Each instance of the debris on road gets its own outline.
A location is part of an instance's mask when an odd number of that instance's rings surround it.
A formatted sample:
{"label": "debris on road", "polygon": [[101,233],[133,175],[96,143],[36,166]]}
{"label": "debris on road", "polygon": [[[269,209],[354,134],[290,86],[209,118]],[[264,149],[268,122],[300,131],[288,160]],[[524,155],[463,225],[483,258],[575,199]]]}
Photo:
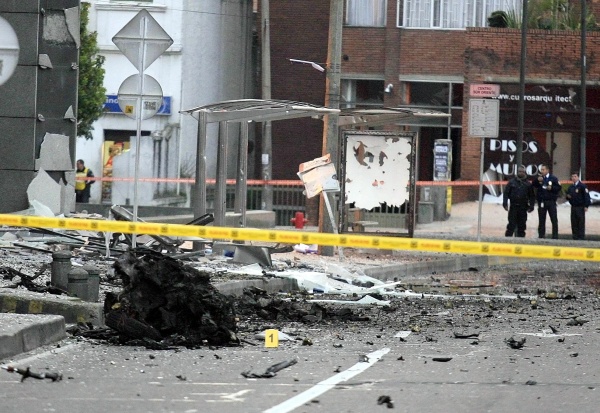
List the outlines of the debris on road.
{"label": "debris on road", "polygon": [[378,398],[377,403],[378,405],[382,405],[385,404],[387,408],[394,408],[394,405],[392,400],[390,396],[386,395],[383,395]]}
{"label": "debris on road", "polygon": [[246,371],[241,373],[243,377],[248,378],[271,378],[276,376],[277,372],[296,364],[298,361],[297,359],[293,359],[288,361],[284,361],[273,365],[266,369],[265,373],[255,373],[251,371]]}
{"label": "debris on road", "polygon": [[514,339],[514,337],[509,338],[504,341],[508,344],[507,345],[513,349],[522,349],[526,341],[526,338],[523,338],[519,340]]}
{"label": "debris on road", "polygon": [[0,367],[8,372],[12,373],[16,373],[21,375],[21,382],[30,377],[33,378],[42,380],[44,379],[48,379],[54,382],[62,380],[62,374],[54,372],[36,373],[31,371],[29,366],[25,369],[12,366],[0,366]]}

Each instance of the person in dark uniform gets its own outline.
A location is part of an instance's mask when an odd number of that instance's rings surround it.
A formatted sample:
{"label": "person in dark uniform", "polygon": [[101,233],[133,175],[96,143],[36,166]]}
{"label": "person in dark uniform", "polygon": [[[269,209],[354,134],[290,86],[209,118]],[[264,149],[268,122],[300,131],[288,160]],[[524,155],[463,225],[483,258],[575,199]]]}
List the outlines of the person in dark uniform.
{"label": "person in dark uniform", "polygon": [[534,210],[535,202],[535,193],[532,185],[527,179],[527,174],[524,166],[519,166],[517,170],[517,175],[509,181],[503,193],[503,207],[508,213],[508,223],[505,234],[506,237],[511,237],[515,234],[518,237],[525,237],[527,214]]}
{"label": "person in dark uniform", "polygon": [[547,165],[541,165],[538,177],[532,183],[537,192],[538,210],[539,223],[538,228],[538,234],[541,239],[545,238],[546,226],[546,213],[549,217],[552,225],[552,239],[558,239],[558,229],[557,206],[556,202],[561,189],[560,183],[556,177],[550,173]]}
{"label": "person in dark uniform", "polygon": [[591,200],[588,189],[585,184],[580,181],[578,172],[573,172],[571,175],[571,179],[572,183],[569,187],[567,191],[566,197],[571,205],[571,213],[570,217],[571,221],[572,236],[574,240],[585,240],[585,215],[591,203]]}

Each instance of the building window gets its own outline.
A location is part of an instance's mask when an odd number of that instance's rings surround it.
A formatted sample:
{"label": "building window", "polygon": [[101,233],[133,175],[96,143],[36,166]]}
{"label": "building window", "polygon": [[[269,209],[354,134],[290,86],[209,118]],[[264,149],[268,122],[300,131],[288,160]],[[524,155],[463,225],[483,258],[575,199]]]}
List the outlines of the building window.
{"label": "building window", "polygon": [[342,108],[362,108],[383,107],[384,99],[384,80],[343,79],[341,85],[341,101],[340,103]]}
{"label": "building window", "polygon": [[404,82],[404,88],[403,101],[407,103],[400,106],[417,107],[424,109],[435,110],[447,113],[451,115],[450,119],[440,119],[439,126],[448,125],[454,128],[462,128],[462,122],[463,84],[451,82]]}
{"label": "building window", "polygon": [[386,17],[386,12],[387,0],[347,0],[346,15],[346,19],[345,24],[351,26],[381,27],[385,27]]}
{"label": "building window", "polygon": [[446,29],[451,28],[460,29],[468,27],[487,27],[487,18],[492,12],[500,10],[507,11],[520,11],[522,7],[522,0],[397,0],[398,8],[398,26],[412,28],[439,28]]}

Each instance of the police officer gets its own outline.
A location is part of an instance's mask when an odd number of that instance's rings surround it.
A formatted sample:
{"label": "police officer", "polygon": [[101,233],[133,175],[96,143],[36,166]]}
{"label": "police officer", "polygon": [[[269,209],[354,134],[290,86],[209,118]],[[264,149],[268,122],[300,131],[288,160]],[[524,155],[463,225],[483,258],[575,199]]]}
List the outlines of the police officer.
{"label": "police officer", "polygon": [[[535,202],[535,193],[532,185],[527,179],[527,174],[524,166],[519,166],[517,170],[517,175],[509,181],[503,193],[503,208],[508,211],[508,223],[505,234],[506,237],[512,237],[516,230],[516,237],[525,237],[527,214],[534,210]],[[510,210],[509,207],[509,200],[510,202]]]}
{"label": "police officer", "polygon": [[83,160],[79,159],[76,163],[76,177],[77,179],[75,185],[76,198],[76,202],[80,203],[86,203],[89,201],[91,189],[91,184],[93,184],[95,180],[87,180],[84,178],[93,178],[94,176],[91,170],[86,167]]}
{"label": "police officer", "polygon": [[539,238],[545,238],[546,213],[549,217],[552,224],[552,239],[558,239],[558,229],[557,206],[556,202],[561,189],[560,183],[556,177],[550,173],[547,165],[541,165],[537,179],[534,179],[532,183],[537,192],[538,210],[539,223],[538,228],[538,232]]}
{"label": "police officer", "polygon": [[580,181],[578,172],[573,172],[571,175],[572,184],[568,188],[566,197],[571,205],[571,213],[570,217],[571,221],[572,236],[574,240],[585,240],[585,215],[591,203],[588,187]]}

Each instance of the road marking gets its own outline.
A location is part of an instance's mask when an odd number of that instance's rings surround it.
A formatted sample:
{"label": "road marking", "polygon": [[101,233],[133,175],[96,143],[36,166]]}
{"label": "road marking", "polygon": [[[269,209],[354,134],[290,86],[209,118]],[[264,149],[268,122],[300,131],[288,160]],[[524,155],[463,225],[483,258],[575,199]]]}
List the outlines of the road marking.
{"label": "road marking", "polygon": [[361,373],[374,364],[391,350],[388,348],[384,348],[366,355],[366,361],[360,362],[346,370],[318,383],[311,388],[286,401],[264,411],[264,413],[286,413],[291,411],[317,397],[333,388],[340,383],[348,380]]}
{"label": "road marking", "polygon": [[233,393],[228,393],[230,394],[225,393],[220,395],[220,399],[218,400],[206,400],[206,402],[244,402],[246,398],[242,398],[240,397],[250,392],[255,391],[250,389],[245,389],[247,390],[243,390]]}

